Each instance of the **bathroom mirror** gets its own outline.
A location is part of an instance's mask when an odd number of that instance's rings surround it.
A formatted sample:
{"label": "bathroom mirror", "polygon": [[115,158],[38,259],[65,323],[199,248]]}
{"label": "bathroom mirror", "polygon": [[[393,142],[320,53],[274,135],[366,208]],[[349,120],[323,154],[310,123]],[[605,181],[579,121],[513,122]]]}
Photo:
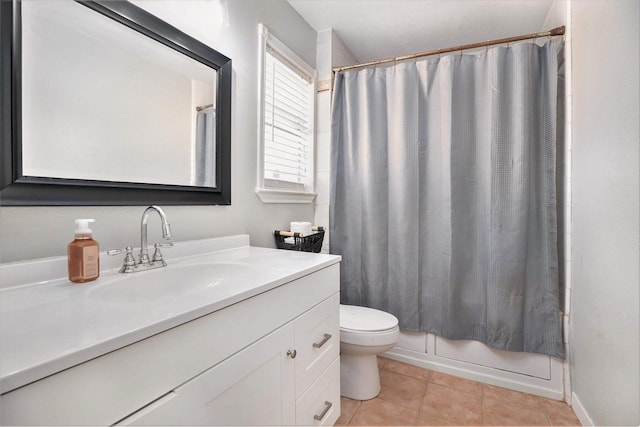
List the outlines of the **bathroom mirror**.
{"label": "bathroom mirror", "polygon": [[145,11],[125,1],[20,1],[0,2],[1,37],[1,123],[2,185],[0,203],[7,205],[133,205],[153,203],[176,204],[230,204],[231,60]]}

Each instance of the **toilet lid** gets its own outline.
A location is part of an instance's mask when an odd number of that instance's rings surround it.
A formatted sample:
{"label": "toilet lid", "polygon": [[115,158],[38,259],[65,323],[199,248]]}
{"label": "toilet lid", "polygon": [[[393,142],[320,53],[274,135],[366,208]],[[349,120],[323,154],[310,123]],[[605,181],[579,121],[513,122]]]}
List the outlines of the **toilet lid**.
{"label": "toilet lid", "polygon": [[394,328],[398,325],[398,318],[389,313],[366,307],[347,305],[340,305],[340,329],[345,330],[369,332],[383,331]]}

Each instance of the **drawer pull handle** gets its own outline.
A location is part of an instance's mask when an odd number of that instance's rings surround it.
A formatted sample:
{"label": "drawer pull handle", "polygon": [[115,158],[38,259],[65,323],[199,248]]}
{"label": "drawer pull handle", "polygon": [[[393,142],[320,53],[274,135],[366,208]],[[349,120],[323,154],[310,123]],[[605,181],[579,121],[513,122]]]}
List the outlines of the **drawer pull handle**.
{"label": "drawer pull handle", "polygon": [[324,401],[325,407],[321,414],[317,415],[314,415],[314,419],[319,421],[323,419],[329,410],[332,406],[332,403],[328,401]]}
{"label": "drawer pull handle", "polygon": [[295,349],[293,350],[288,350],[286,354],[290,357],[290,358],[295,359],[297,355],[297,351]]}
{"label": "drawer pull handle", "polygon": [[330,334],[326,334],[325,332],[323,339],[319,342],[317,343],[313,343],[313,347],[315,348],[319,348],[323,346],[332,336]]}

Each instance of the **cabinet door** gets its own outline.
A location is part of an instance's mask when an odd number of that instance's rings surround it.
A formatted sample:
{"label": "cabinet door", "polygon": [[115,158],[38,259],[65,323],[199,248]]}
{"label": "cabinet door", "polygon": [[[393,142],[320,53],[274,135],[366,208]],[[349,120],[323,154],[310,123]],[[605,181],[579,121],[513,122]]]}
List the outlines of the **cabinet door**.
{"label": "cabinet door", "polygon": [[224,361],[177,388],[172,392],[122,421],[121,425],[291,425],[295,423],[294,360],[287,354],[287,350],[293,350],[293,324],[287,324]]}

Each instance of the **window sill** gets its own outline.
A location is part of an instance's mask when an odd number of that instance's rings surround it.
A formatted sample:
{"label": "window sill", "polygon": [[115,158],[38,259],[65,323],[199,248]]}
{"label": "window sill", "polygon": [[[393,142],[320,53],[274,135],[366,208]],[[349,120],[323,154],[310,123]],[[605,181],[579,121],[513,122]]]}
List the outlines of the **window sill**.
{"label": "window sill", "polygon": [[257,195],[263,203],[312,203],[316,196],[316,193],[310,193],[291,191],[276,190],[257,188],[255,191]]}

